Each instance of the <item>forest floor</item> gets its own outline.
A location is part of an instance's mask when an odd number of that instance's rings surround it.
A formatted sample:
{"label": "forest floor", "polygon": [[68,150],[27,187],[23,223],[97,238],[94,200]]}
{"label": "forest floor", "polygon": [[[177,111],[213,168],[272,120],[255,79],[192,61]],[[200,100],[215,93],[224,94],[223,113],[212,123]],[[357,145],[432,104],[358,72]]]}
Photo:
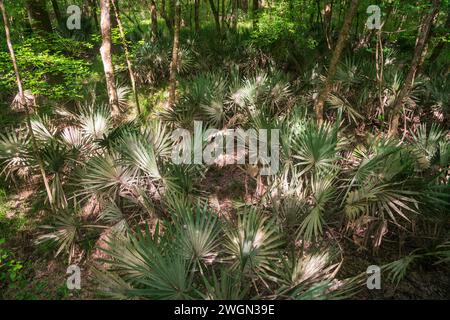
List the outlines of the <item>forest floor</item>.
{"label": "forest floor", "polygon": [[[4,191],[0,196],[0,231],[6,238],[5,248],[14,254],[15,261],[19,261],[21,266],[17,272],[16,281],[4,290],[0,298],[9,299],[91,299],[100,298],[96,292],[97,285],[94,280],[93,273],[95,268],[99,268],[99,259],[104,258],[105,254],[98,248],[104,247],[107,231],[104,231],[95,243],[90,243],[80,255],[72,263],[80,266],[82,274],[81,283],[82,289],[70,291],[66,287],[68,261],[62,256],[54,257],[55,250],[35,243],[42,221],[39,206],[33,200],[36,189],[31,188],[12,191],[7,197]],[[426,269],[420,266],[414,266],[397,286],[382,279],[382,290],[369,290],[363,287],[352,299],[450,299],[450,270],[448,266],[430,266]],[[233,202],[242,200],[242,195],[247,194],[244,202],[257,202],[256,198],[251,196],[255,191],[255,181],[249,177],[247,181],[247,191],[244,171],[238,168],[214,170],[206,175],[204,184],[208,189],[210,205],[216,210],[221,218],[229,219],[233,217]],[[338,240],[345,249],[344,262],[339,273],[338,278],[364,273],[368,266],[372,264],[381,265],[385,262],[395,260],[395,252],[392,257],[377,256],[355,244],[349,239],[342,237]],[[390,250],[383,250],[384,254]]]}

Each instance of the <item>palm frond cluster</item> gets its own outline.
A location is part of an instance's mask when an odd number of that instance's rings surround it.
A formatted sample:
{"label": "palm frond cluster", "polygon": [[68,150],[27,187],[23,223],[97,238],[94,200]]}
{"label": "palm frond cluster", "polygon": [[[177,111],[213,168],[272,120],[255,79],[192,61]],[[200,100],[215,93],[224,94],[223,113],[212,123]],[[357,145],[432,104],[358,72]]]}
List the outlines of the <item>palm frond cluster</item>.
{"label": "palm frond cluster", "polygon": [[[304,54],[305,69],[296,76],[286,71],[273,55],[241,39],[250,36],[244,32],[222,37],[201,35],[182,41],[177,72],[177,92],[173,108],[155,108],[134,118],[112,119],[110,108],[101,104],[107,101],[106,89],[94,81],[86,86],[85,103],[78,101],[72,106],[55,109],[45,117],[38,109],[32,116],[31,125],[39,153],[33,151],[31,138],[25,126],[14,127],[0,135],[0,173],[17,185],[26,181],[40,185],[38,161],[42,159],[53,197],[51,204],[42,191],[37,197],[49,211],[36,243],[52,243],[55,253],[73,261],[85,256],[89,241],[106,238],[101,261],[95,274],[101,293],[111,298],[130,299],[306,299],[346,298],[360,287],[364,272],[344,277],[340,273],[345,254],[341,243],[350,239],[361,248],[381,252],[385,243],[410,240],[408,252],[383,266],[394,283],[400,281],[414,264],[431,259],[435,263],[449,262],[448,214],[450,210],[450,134],[440,125],[417,121],[417,116],[428,115],[423,109],[432,110],[431,116],[442,122],[448,111],[448,79],[438,76],[432,80],[419,75],[405,100],[404,123],[414,123],[400,138],[388,138],[383,133],[387,112],[401,89],[405,76],[396,61],[395,51],[386,54],[383,79],[376,79],[374,63],[360,51],[340,63],[327,101],[326,120],[319,124],[308,112],[324,82],[323,71]],[[204,130],[213,128],[223,135],[227,129],[279,129],[279,171],[269,177],[261,175],[262,162],[255,165],[233,165],[175,164],[172,160],[176,144],[172,139],[173,131],[182,127],[194,134],[194,121],[202,121]],[[157,42],[143,42],[133,48],[133,64],[138,85],[158,90],[168,82],[171,59],[171,41],[162,38]],[[245,184],[245,193],[233,198],[223,181]],[[128,110],[129,88],[118,85],[119,105]],[[228,197],[232,199],[227,210],[210,199]],[[256,181],[256,193],[248,195],[248,178]],[[421,234],[429,234],[433,241],[424,243],[415,237]],[[213,181],[209,177],[216,173],[226,178]],[[281,54],[297,59],[285,49]],[[363,129],[366,124],[372,125],[373,131]],[[251,158],[247,147],[244,155],[237,155]]]}
{"label": "palm frond cluster", "polygon": [[[51,186],[55,201],[48,223],[43,228],[37,243],[49,241],[56,244],[55,254],[65,254],[71,261],[80,251],[80,244],[103,231],[108,234],[103,269],[96,272],[102,293],[110,297],[129,299],[230,299],[249,298],[310,299],[347,297],[359,286],[361,276],[339,280],[342,252],[330,234],[339,232],[360,240],[364,247],[381,248],[384,239],[398,232],[414,234],[422,223],[442,224],[448,217],[450,202],[449,177],[450,141],[447,133],[437,125],[420,127],[404,141],[373,136],[357,141],[343,125],[342,112],[338,112],[336,121],[317,124],[292,97],[288,83],[276,74],[262,74],[249,78],[236,76],[227,78],[211,73],[197,77],[184,92],[175,108],[159,115],[161,119],[145,120],[141,118],[114,124],[107,108],[91,106],[72,111],[58,109],[52,118],[34,116],[32,126]],[[263,190],[257,203],[234,203],[231,217],[224,219],[208,200],[213,191],[204,186],[209,168],[203,165],[175,165],[170,158],[175,147],[170,134],[178,127],[192,128],[192,120],[204,120],[208,126],[220,128],[280,128],[280,169],[276,175],[258,178]],[[0,137],[0,158],[3,174],[15,181],[35,176],[38,171],[36,156],[31,150],[29,137],[24,128],[18,128]],[[402,260],[385,266],[396,282],[411,263],[419,259],[421,253],[409,256],[408,264]],[[445,243],[435,248],[433,257],[446,262],[448,254]],[[68,119],[71,126],[57,125]]]}

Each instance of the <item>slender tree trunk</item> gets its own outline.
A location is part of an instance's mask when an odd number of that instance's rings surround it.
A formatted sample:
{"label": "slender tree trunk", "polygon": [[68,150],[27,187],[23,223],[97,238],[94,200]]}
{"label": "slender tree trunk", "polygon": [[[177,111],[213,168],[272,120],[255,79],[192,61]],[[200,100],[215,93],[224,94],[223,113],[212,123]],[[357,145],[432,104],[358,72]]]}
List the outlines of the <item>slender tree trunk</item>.
{"label": "slender tree trunk", "polygon": [[59,26],[64,24],[64,22],[62,18],[61,13],[57,0],[51,0],[52,5],[56,20],[57,20]]}
{"label": "slender tree trunk", "polygon": [[158,28],[157,13],[157,9],[156,4],[154,0],[151,0],[150,6],[151,18],[151,23],[152,37],[152,41],[155,43],[158,37]]}
{"label": "slender tree trunk", "polygon": [[333,52],[330,64],[328,71],[328,74],[323,87],[319,94],[317,101],[315,105],[315,112],[318,123],[321,123],[323,120],[323,110],[325,102],[328,97],[329,92],[331,88],[332,83],[336,73],[339,60],[348,38],[351,25],[353,18],[357,11],[359,0],[351,0],[350,8],[347,12],[336,46]]}
{"label": "slender tree trunk", "polygon": [[238,11],[238,0],[231,0],[232,2],[232,6],[231,23],[231,27],[234,31],[235,30],[237,29]]}
{"label": "slender tree trunk", "polygon": [[253,28],[255,28],[257,27],[258,17],[259,4],[259,0],[253,0],[252,13]]}
{"label": "slender tree trunk", "polygon": [[331,29],[332,17],[333,0],[329,0],[325,2],[324,15],[324,20],[323,18],[324,24],[324,31],[327,43],[329,50],[331,50],[333,46],[331,35],[332,27]]}
{"label": "slender tree trunk", "polygon": [[195,0],[194,5],[194,14],[195,28],[195,32],[199,33],[198,32],[200,31],[200,21],[199,17],[200,13],[200,0]]}
{"label": "slender tree trunk", "polygon": [[177,0],[169,0],[169,19],[170,23],[172,26],[173,27],[175,23],[175,14],[176,10],[175,5],[176,7],[176,1],[179,1]]}
{"label": "slender tree trunk", "polygon": [[192,20],[192,11],[191,0],[188,0],[188,4],[187,5],[189,12],[188,24],[189,26],[190,31],[192,31],[193,27]]}
{"label": "slender tree trunk", "polygon": [[118,12],[115,4],[115,0],[111,0],[111,4],[112,4],[114,10],[121,39],[125,54],[126,61],[133,92],[137,109],[139,115],[141,113],[138,95],[136,87],[136,83],[134,74],[131,60],[130,55],[126,41],[125,33],[124,31],[119,12]]}
{"label": "slender tree trunk", "polygon": [[32,27],[34,31],[46,33],[52,33],[52,27],[50,17],[48,12],[46,6],[45,0],[26,0],[26,6]]}
{"label": "slender tree trunk", "polygon": [[166,2],[165,0],[161,0],[161,5],[160,14],[161,16],[164,20],[168,29],[169,29],[170,34],[173,34],[173,22],[169,17],[167,14],[166,7]]}
{"label": "slender tree trunk", "polygon": [[102,45],[100,51],[104,68],[105,75],[110,106],[112,110],[112,115],[115,119],[120,116],[120,111],[117,92],[115,82],[114,68],[112,63],[111,48],[111,31],[110,8],[110,0],[101,0],[100,4],[101,8],[101,18],[100,25],[101,23]]}
{"label": "slender tree trunk", "polygon": [[53,205],[54,203],[52,194],[47,177],[44,166],[44,164],[39,152],[37,143],[32,127],[30,117],[30,113],[29,108],[25,100],[24,92],[22,83],[14,51],[11,40],[9,23],[7,13],[4,5],[3,0],[0,0],[0,10],[3,16],[3,19],[6,37],[7,45],[13,65],[14,70],[16,78],[17,85],[19,90],[20,104],[24,107],[26,114],[26,120],[29,133],[32,143],[33,152],[38,162],[39,167],[51,208],[53,209]]}
{"label": "slender tree trunk", "polygon": [[[429,59],[429,61],[433,62],[437,60],[445,46],[447,45],[447,42],[440,40],[439,42],[433,50],[433,51]],[[448,32],[450,31],[450,4],[448,9],[446,21],[444,25],[444,29]]]}
{"label": "slender tree trunk", "polygon": [[91,13],[94,20],[95,26],[97,31],[98,30],[100,29],[98,18],[97,15],[97,1],[95,0],[89,0],[89,2],[92,8]]}
{"label": "slender tree trunk", "polygon": [[176,4],[175,13],[175,27],[173,40],[172,59],[170,66],[170,75],[169,82],[170,86],[169,93],[168,108],[172,109],[175,102],[176,94],[177,78],[176,80],[178,66],[179,52],[179,44],[180,28],[181,6],[179,0],[177,0]]}
{"label": "slender tree trunk", "polygon": [[221,3],[221,27],[223,31],[225,28],[226,13],[225,10],[226,12],[225,4],[225,0],[222,0]]}
{"label": "slender tree trunk", "polygon": [[216,26],[216,28],[220,35],[221,32],[221,29],[219,17],[218,8],[217,10],[215,3],[214,5],[214,0],[209,0],[210,5],[214,18]]}
{"label": "slender tree trunk", "polygon": [[418,70],[423,62],[427,52],[427,44],[430,37],[430,31],[434,20],[438,12],[440,4],[440,0],[432,0],[432,4],[429,13],[425,15],[420,25],[418,35],[416,41],[416,45],[414,55],[406,78],[401,89],[394,102],[391,108],[390,117],[389,131],[388,135],[391,137],[397,134],[400,116],[403,105],[403,100],[409,93],[413,85]]}
{"label": "slender tree trunk", "polygon": [[242,10],[246,13],[248,12],[248,0],[240,0],[241,2],[241,6],[239,7],[243,9]]}

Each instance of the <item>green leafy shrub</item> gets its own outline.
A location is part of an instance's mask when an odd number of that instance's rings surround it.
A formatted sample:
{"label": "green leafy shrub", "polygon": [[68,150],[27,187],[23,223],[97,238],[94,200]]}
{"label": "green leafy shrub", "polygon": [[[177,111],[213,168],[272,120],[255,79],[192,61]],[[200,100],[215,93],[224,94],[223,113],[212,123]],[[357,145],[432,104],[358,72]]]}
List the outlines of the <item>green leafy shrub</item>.
{"label": "green leafy shrub", "polygon": [[[40,37],[27,38],[23,43],[15,46],[15,50],[18,67],[21,72],[24,88],[31,91],[34,95],[41,95],[53,99],[71,98],[74,99],[81,97],[80,93],[85,79],[89,76],[89,64],[81,58],[83,50],[89,49],[89,45],[81,45],[77,42],[71,40],[59,38],[48,39]],[[9,53],[3,50],[0,54],[0,95],[4,99],[8,96],[14,95],[17,92],[14,73]]]}

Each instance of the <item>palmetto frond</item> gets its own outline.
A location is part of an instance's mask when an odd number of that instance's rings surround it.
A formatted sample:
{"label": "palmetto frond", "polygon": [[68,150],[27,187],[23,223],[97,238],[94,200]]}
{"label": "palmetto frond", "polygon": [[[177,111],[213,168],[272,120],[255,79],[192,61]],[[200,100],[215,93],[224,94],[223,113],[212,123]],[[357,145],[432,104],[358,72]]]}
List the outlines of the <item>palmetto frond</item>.
{"label": "palmetto frond", "polygon": [[227,104],[253,115],[257,114],[258,108],[262,105],[266,105],[271,109],[273,113],[279,113],[282,109],[282,107],[286,107],[292,96],[290,86],[280,73],[275,72],[270,74],[262,72],[251,77],[246,77],[241,80],[235,75],[231,82],[229,93],[227,99]]}
{"label": "palmetto frond", "polygon": [[311,191],[312,205],[310,210],[301,223],[298,233],[298,236],[310,241],[322,234],[324,221],[324,214],[330,201],[333,199],[336,192],[334,183],[335,177],[332,175],[322,176],[318,175],[311,178]]}
{"label": "palmetto frond", "polygon": [[133,299],[130,293],[133,288],[130,284],[125,281],[125,280],[115,273],[111,272],[106,272],[102,270],[98,270],[94,270],[95,279],[99,286],[99,291],[101,295],[107,298],[114,299],[122,300]]}
{"label": "palmetto frond", "polygon": [[108,241],[108,248],[104,251],[111,257],[108,261],[111,267],[133,288],[126,292],[127,297],[137,297],[155,299],[187,299],[192,298],[193,291],[192,282],[192,277],[189,276],[189,264],[177,250],[173,250],[174,248],[172,240],[161,238],[158,227],[153,236],[148,231],[134,235],[129,235],[128,238],[114,238]]}
{"label": "palmetto frond", "polygon": [[359,120],[360,121],[364,119],[364,117],[352,106],[348,100],[343,97],[340,97],[335,94],[330,94],[328,98],[328,102],[331,106],[332,107],[339,110],[343,113],[347,114],[349,119],[350,120],[351,119],[357,125]]}
{"label": "palmetto frond", "polygon": [[123,109],[124,109],[127,107],[128,103],[128,99],[130,92],[131,94],[131,90],[128,86],[117,84],[116,83],[116,88],[119,106]]}
{"label": "palmetto frond", "polygon": [[178,66],[178,72],[181,73],[187,73],[192,70],[195,65],[195,55],[191,48],[181,47],[178,53],[179,62],[177,68]]}
{"label": "palmetto frond", "polygon": [[388,272],[389,276],[389,280],[396,284],[398,284],[406,275],[407,269],[411,267],[411,266],[419,256],[420,255],[410,254],[398,260],[392,262],[383,267]]}
{"label": "palmetto frond", "polygon": [[275,296],[280,299],[312,300],[327,299],[336,299],[340,297],[344,297],[346,293],[356,287],[355,283],[347,282],[342,281],[340,285],[336,285],[340,281],[336,281],[335,277],[340,268],[341,263],[336,262],[336,255],[333,248],[314,249],[309,252],[297,253],[283,258],[281,263],[272,279],[279,285],[275,292]]}
{"label": "palmetto frond", "polygon": [[165,159],[171,156],[172,146],[172,142],[169,130],[167,126],[160,121],[153,121],[145,125],[142,129],[142,135],[145,141],[151,142],[156,156]]}
{"label": "palmetto frond", "polygon": [[93,140],[93,141],[101,139],[109,133],[112,129],[112,122],[111,113],[109,109],[105,106],[98,107],[90,106],[83,109],[78,117],[79,122],[83,133],[87,138]]}
{"label": "palmetto frond", "polygon": [[159,171],[155,154],[152,144],[148,141],[144,141],[140,135],[130,133],[124,136],[118,144],[117,148],[122,156],[123,161],[129,168],[130,172],[134,171],[134,168],[138,168],[147,176],[152,179],[156,180],[162,178]]}
{"label": "palmetto frond", "polygon": [[222,126],[226,119],[225,107],[222,101],[223,100],[213,100],[207,105],[202,105],[202,109],[207,120],[210,124],[216,127],[222,127]]}
{"label": "palmetto frond", "polygon": [[74,126],[72,126],[64,128],[60,135],[62,141],[67,147],[80,150],[86,144],[86,140],[85,137],[82,132],[79,128]]}
{"label": "palmetto frond", "polygon": [[438,246],[436,251],[435,254],[438,258],[439,258],[438,263],[442,263],[450,261],[450,241],[448,241]]}
{"label": "palmetto frond", "polygon": [[203,276],[204,281],[206,290],[206,293],[202,295],[202,298],[210,300],[240,300],[245,298],[250,288],[249,287],[248,282],[246,286],[246,282],[241,279],[240,275],[226,269],[220,269],[219,278],[213,270],[213,273],[211,279],[209,279],[205,276]]}
{"label": "palmetto frond", "polygon": [[354,185],[358,186],[368,181],[370,177],[377,176],[378,172],[382,171],[389,158],[397,154],[402,150],[397,146],[396,146],[394,141],[383,141],[385,140],[378,141],[375,139],[368,147],[362,146],[357,146],[353,151],[352,157],[356,160],[352,165],[357,167],[351,172],[349,172],[347,194]]}
{"label": "palmetto frond", "polygon": [[28,136],[22,131],[16,131],[12,130],[0,136],[0,167],[2,167],[1,174],[6,173],[6,177],[10,177],[12,175],[24,176],[31,168],[31,154],[29,148],[29,144],[30,142]]}
{"label": "palmetto frond", "polygon": [[348,89],[357,85],[363,81],[363,77],[361,73],[361,63],[359,60],[352,57],[346,57],[342,63],[338,67],[336,74],[336,80],[339,81],[348,91]]}
{"label": "palmetto frond", "polygon": [[270,271],[272,262],[278,259],[278,250],[282,244],[281,236],[278,232],[277,227],[273,221],[254,210],[250,210],[250,212],[245,212],[240,215],[236,226],[231,228],[227,233],[227,241],[225,245],[228,257],[232,262],[232,267],[239,270],[244,273],[262,271]]}
{"label": "palmetto frond", "polygon": [[177,218],[175,226],[176,240],[180,248],[180,250],[186,258],[196,263],[199,262],[210,264],[213,262],[218,255],[219,238],[220,228],[217,216],[206,208],[199,205],[198,204],[194,211],[187,207],[182,215]]}
{"label": "palmetto frond", "polygon": [[202,193],[199,189],[197,185],[204,177],[205,173],[205,167],[202,165],[176,165],[172,162],[168,162],[164,164],[162,171],[162,183],[166,192],[171,193],[179,193],[184,196],[191,197],[196,202],[202,198]]}
{"label": "palmetto frond", "polygon": [[97,221],[102,221],[113,225],[112,230],[119,233],[123,233],[127,230],[128,226],[126,219],[122,210],[116,203],[113,199],[110,199],[102,210],[98,216]]}
{"label": "palmetto frond", "polygon": [[44,118],[35,118],[31,120],[32,129],[35,136],[37,140],[44,142],[46,142],[50,141],[55,138],[54,137],[56,132],[56,129],[52,127],[52,126],[47,117],[42,117]]}
{"label": "palmetto frond", "polygon": [[51,242],[56,243],[58,247],[55,256],[57,256],[63,252],[68,254],[69,263],[74,256],[76,247],[83,236],[83,230],[94,228],[94,225],[88,225],[84,223],[81,218],[81,209],[79,203],[74,198],[73,207],[62,210],[53,216],[53,221],[51,225],[45,225],[41,227],[44,230],[48,230],[49,232],[41,235],[37,238],[36,243]]}
{"label": "palmetto frond", "polygon": [[120,191],[130,187],[133,185],[135,179],[132,174],[127,168],[120,164],[119,164],[117,155],[112,155],[108,153],[101,156],[97,156],[89,160],[86,164],[86,168],[79,173],[79,182],[84,188],[79,192],[82,194],[103,194],[114,198],[118,195]]}
{"label": "palmetto frond", "polygon": [[330,250],[323,250],[309,253],[302,253],[304,254],[297,253],[292,257],[283,259],[282,267],[277,272],[277,278],[285,287],[292,288],[299,286],[303,286],[307,285],[311,286],[316,283],[332,279],[338,270],[339,268],[339,264],[332,261],[336,259]]}
{"label": "palmetto frond", "polygon": [[404,220],[410,221],[406,214],[408,212],[416,213],[418,202],[413,196],[419,194],[413,192],[400,189],[400,184],[387,184],[373,185],[367,184],[366,186],[349,193],[346,201],[345,212],[350,220],[356,219],[360,214],[366,214],[382,218],[389,218],[395,223],[397,223],[396,215],[401,216]]}
{"label": "palmetto frond", "polygon": [[135,69],[138,80],[142,83],[156,84],[159,80],[167,77],[167,72],[170,61],[170,44],[166,41],[158,41],[157,43],[147,42],[140,46],[136,51]]}
{"label": "palmetto frond", "polygon": [[[422,168],[428,168],[430,164],[434,160],[438,159],[440,149],[445,152],[443,152],[444,158],[446,148],[442,143],[445,137],[445,132],[437,125],[433,123],[430,128],[428,132],[427,131],[426,124],[422,124],[418,129],[416,133],[412,133],[412,138],[413,146],[415,149],[418,161]],[[442,146],[445,148],[440,148]]]}
{"label": "palmetto frond", "polygon": [[153,258],[149,265],[150,271],[139,283],[144,288],[138,288],[131,291],[132,296],[133,295],[159,300],[173,300],[190,299],[195,298],[192,280],[189,274],[189,266],[188,261],[184,260],[181,256],[175,253],[171,253],[166,255],[161,255],[157,252]]}
{"label": "palmetto frond", "polygon": [[344,198],[346,202],[344,211],[350,219],[354,219],[362,214],[366,214],[384,219],[389,218],[392,222],[397,223],[395,216],[399,215],[404,219],[409,221],[406,212],[412,213],[417,212],[418,206],[418,193],[408,189],[408,181],[413,173],[412,166],[412,160],[408,154],[401,148],[395,145],[394,141],[373,140],[368,149],[360,148],[355,149],[354,157],[360,159],[358,167],[349,176],[346,192]]}
{"label": "palmetto frond", "polygon": [[326,172],[333,171],[336,167],[336,162],[339,158],[338,153],[338,140],[336,127],[325,123],[317,127],[314,123],[310,121],[303,132],[297,135],[293,146],[294,150],[293,158],[297,160],[296,165],[302,167],[301,175],[307,172]]}

